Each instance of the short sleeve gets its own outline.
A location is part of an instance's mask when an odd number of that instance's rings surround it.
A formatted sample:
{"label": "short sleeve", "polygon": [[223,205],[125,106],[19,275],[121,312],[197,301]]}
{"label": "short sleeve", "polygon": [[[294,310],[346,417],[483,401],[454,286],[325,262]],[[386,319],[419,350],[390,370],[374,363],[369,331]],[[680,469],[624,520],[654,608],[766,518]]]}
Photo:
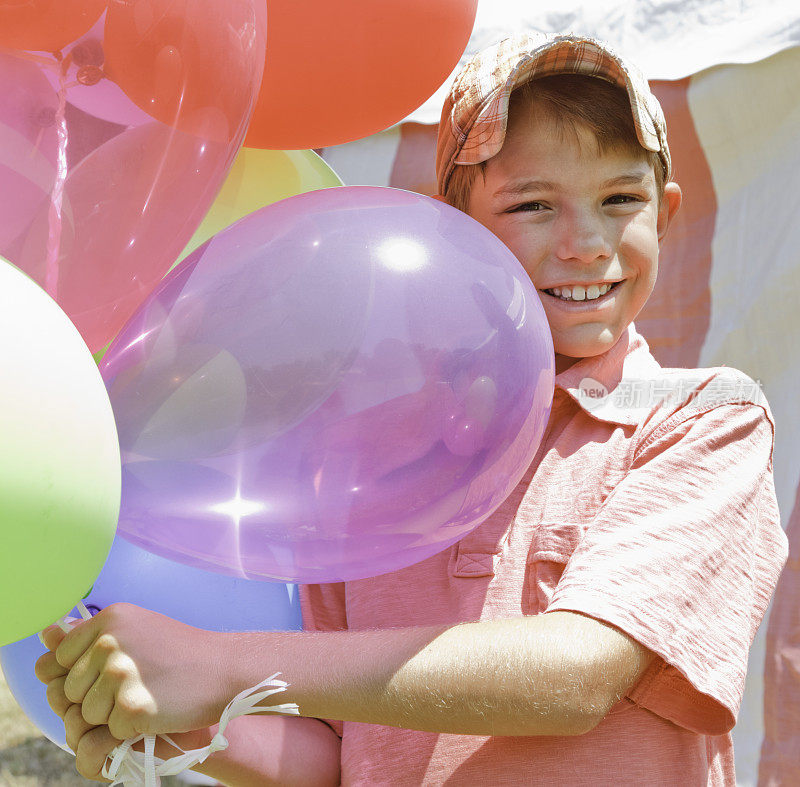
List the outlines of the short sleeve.
{"label": "short sleeve", "polygon": [[733,728],[742,697],[749,650],[787,556],[786,536],[782,532],[772,476],[773,423],[766,407],[750,403],[727,403],[704,409],[695,405],[680,409],[638,445],[629,473],[610,493],[569,560],[546,612],[562,610],[579,612],[614,625],[659,656],[628,695],[633,702],[689,730],[708,735],[722,734]]}
{"label": "short sleeve", "polygon": [[[300,585],[299,591],[303,624],[303,630],[314,632],[347,630],[347,624],[345,598],[345,583],[328,583],[330,584]],[[343,722],[329,719],[321,719],[333,729],[341,739],[343,732]]]}

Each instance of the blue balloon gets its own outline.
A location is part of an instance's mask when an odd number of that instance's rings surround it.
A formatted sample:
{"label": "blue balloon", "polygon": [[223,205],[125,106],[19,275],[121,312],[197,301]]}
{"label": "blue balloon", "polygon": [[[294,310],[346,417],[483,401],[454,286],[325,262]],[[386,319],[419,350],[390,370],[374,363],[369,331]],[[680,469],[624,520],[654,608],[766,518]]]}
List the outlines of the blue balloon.
{"label": "blue balloon", "polygon": [[[197,628],[216,631],[296,631],[303,628],[296,585],[234,578],[174,562],[148,552],[117,536],[104,568],[84,602],[93,614],[115,602],[128,602],[163,614]],[[27,716],[48,739],[67,751],[63,722],[50,708],[46,699],[46,687],[34,676],[34,664],[46,651],[36,635],[0,648],[0,664],[12,694]],[[77,609],[69,613],[75,617],[81,617]]]}

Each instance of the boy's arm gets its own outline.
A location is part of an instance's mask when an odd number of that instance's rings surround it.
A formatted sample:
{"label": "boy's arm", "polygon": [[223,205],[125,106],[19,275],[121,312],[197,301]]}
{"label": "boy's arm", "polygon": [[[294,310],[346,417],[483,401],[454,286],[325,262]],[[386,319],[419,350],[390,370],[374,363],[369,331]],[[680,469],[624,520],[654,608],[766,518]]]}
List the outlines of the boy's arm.
{"label": "boy's arm", "polygon": [[66,634],[48,628],[45,640],[63,666],[71,670],[64,689],[71,702],[83,702],[83,713],[93,723],[107,723],[116,737],[127,738],[139,733],[193,729],[215,723],[229,698],[280,670],[290,689],[269,698],[264,704],[297,703],[303,716],[340,719],[439,732],[492,735],[575,735],[592,729],[645,671],[654,654],[620,631],[591,618],[565,611],[530,617],[445,626],[365,631],[219,634],[197,630],[163,616],[125,604],[112,605]]}
{"label": "boy's arm", "polygon": [[291,684],[286,693],[270,698],[269,703],[297,702],[302,714],[437,732],[485,735],[579,735],[592,730],[647,669],[654,655],[622,632],[594,619],[566,611],[547,615],[436,627],[419,627],[377,631],[321,633],[263,640],[257,635],[234,635],[237,670],[245,684],[260,675],[267,664],[290,664],[284,676]]}

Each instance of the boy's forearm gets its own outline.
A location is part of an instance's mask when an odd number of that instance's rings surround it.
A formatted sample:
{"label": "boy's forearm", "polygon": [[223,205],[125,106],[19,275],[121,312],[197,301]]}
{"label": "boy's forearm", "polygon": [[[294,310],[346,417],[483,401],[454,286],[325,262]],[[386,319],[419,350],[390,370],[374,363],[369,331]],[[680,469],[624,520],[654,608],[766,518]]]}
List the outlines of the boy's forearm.
{"label": "boy's forearm", "polygon": [[257,715],[234,718],[226,728],[225,735],[229,742],[228,748],[213,754],[202,764],[192,769],[231,787],[269,787],[273,785],[284,787],[334,787],[340,783],[340,740],[334,731],[324,722],[311,718]]}
{"label": "boy's forearm", "polygon": [[557,613],[535,617],[435,627],[328,633],[255,633],[223,635],[233,638],[230,649],[239,691],[278,669],[291,686],[286,692],[271,696],[264,704],[296,702],[302,715],[349,720],[428,731],[488,735],[579,735],[595,726],[618,697],[608,690],[608,659],[595,657],[608,651],[609,643],[600,641],[609,632],[611,647],[622,647],[621,668],[631,674],[612,678],[630,684],[646,667],[643,654],[624,652],[627,643],[613,639],[621,634],[575,614]]}

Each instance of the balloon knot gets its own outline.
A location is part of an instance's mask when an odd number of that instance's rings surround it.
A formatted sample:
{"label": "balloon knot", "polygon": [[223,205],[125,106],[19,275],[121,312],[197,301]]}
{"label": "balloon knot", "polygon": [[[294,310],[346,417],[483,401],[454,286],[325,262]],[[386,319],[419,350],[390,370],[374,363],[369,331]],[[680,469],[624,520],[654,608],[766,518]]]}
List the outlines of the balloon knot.
{"label": "balloon knot", "polygon": [[216,751],[220,751],[226,749],[229,744],[227,738],[223,734],[218,732],[219,733],[215,734],[210,743],[210,749],[212,752]]}
{"label": "balloon knot", "polygon": [[103,70],[100,66],[92,65],[86,65],[79,68],[76,75],[77,81],[81,84],[87,86],[95,85],[105,77]]}

